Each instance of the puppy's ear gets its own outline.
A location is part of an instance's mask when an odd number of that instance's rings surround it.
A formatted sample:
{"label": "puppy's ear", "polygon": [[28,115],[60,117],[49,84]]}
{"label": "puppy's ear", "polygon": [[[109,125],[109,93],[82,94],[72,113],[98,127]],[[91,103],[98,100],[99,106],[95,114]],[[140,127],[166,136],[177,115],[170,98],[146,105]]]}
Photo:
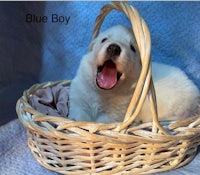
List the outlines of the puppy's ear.
{"label": "puppy's ear", "polygon": [[91,42],[89,47],[89,51],[92,51],[95,43],[96,43],[96,39],[93,39],[95,40],[91,40],[93,41]]}

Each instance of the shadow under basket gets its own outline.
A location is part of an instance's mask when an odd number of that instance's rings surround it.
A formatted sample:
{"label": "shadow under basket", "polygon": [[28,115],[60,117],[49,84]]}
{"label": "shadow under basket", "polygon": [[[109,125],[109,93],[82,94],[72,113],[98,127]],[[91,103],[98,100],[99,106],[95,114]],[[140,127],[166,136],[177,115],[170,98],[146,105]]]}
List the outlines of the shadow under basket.
{"label": "shadow under basket", "polygon": [[[195,156],[200,140],[200,116],[195,116],[187,119],[176,121],[159,123],[157,114],[155,93],[151,75],[151,61],[150,57],[151,41],[149,31],[145,22],[140,16],[136,9],[125,2],[113,2],[104,6],[96,20],[94,29],[93,38],[97,37],[101,25],[105,17],[110,11],[114,9],[125,13],[131,22],[132,26],[140,52],[141,57],[142,69],[137,85],[123,122],[119,123],[113,123],[109,124],[86,122],[77,122],[67,118],[45,115],[32,108],[28,101],[31,95],[35,93],[38,89],[59,85],[66,86],[70,86],[70,81],[49,82],[40,84],[33,85],[30,89],[24,91],[23,96],[18,100],[16,108],[19,119],[27,130],[28,136],[28,144],[34,156],[42,166],[50,170],[69,175],[92,174],[131,174],[147,174],[171,170],[182,166],[190,162]],[[148,95],[152,113],[152,122],[139,124],[133,124],[137,116],[147,95]]]}

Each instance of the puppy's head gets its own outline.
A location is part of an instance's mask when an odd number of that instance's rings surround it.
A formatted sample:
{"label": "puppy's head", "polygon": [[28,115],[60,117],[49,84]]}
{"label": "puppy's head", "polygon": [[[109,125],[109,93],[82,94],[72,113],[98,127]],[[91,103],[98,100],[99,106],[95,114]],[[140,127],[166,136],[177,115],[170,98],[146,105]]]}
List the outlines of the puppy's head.
{"label": "puppy's head", "polygon": [[93,56],[93,69],[97,87],[104,90],[115,89],[124,86],[130,86],[126,88],[129,88],[135,86],[141,70],[140,56],[137,44],[134,36],[131,29],[121,26],[115,26],[100,34],[96,39],[92,41],[90,48],[90,52]]}

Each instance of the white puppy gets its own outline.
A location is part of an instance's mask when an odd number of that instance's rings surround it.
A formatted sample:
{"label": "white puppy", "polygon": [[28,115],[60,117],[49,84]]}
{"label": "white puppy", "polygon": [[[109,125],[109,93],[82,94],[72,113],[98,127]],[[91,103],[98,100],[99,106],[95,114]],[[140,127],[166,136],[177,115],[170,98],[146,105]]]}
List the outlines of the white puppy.
{"label": "white puppy", "polygon": [[[78,71],[76,76],[72,81],[70,88],[70,113],[69,118],[79,121],[94,121],[107,123],[114,122],[119,122],[123,121],[124,116],[130,101],[139,77],[141,70],[140,54],[133,34],[131,30],[122,26],[115,26],[100,34],[91,44],[89,53],[83,57]],[[198,98],[199,92],[197,88],[186,76],[180,69],[166,65],[157,63],[153,63],[153,76],[156,92],[158,107],[159,120],[171,120],[188,117],[195,109],[198,104]],[[149,104],[146,100],[138,118],[139,121],[146,122],[151,121],[151,114]]]}

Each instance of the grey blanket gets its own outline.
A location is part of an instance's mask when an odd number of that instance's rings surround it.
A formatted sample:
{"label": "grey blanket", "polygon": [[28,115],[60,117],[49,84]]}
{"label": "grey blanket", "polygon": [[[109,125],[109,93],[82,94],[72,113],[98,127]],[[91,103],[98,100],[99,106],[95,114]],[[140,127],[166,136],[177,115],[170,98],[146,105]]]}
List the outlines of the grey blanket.
{"label": "grey blanket", "polygon": [[29,102],[33,108],[42,113],[46,115],[58,116],[67,117],[68,115],[68,107],[69,97],[68,92],[69,94],[69,89],[68,87],[64,87],[60,85],[56,85],[58,86],[48,87],[43,89],[39,89],[33,94],[29,100]]}
{"label": "grey blanket", "polygon": [[[27,142],[26,131],[21,124],[18,119],[16,119],[5,125],[0,127],[0,175],[58,175],[58,173],[53,172],[46,169],[41,166],[35,159],[32,155],[30,150],[27,145]],[[162,175],[198,175],[199,173],[200,159],[200,153],[198,152],[195,158],[192,162],[185,166],[181,168],[172,171],[161,173],[159,174]]]}

